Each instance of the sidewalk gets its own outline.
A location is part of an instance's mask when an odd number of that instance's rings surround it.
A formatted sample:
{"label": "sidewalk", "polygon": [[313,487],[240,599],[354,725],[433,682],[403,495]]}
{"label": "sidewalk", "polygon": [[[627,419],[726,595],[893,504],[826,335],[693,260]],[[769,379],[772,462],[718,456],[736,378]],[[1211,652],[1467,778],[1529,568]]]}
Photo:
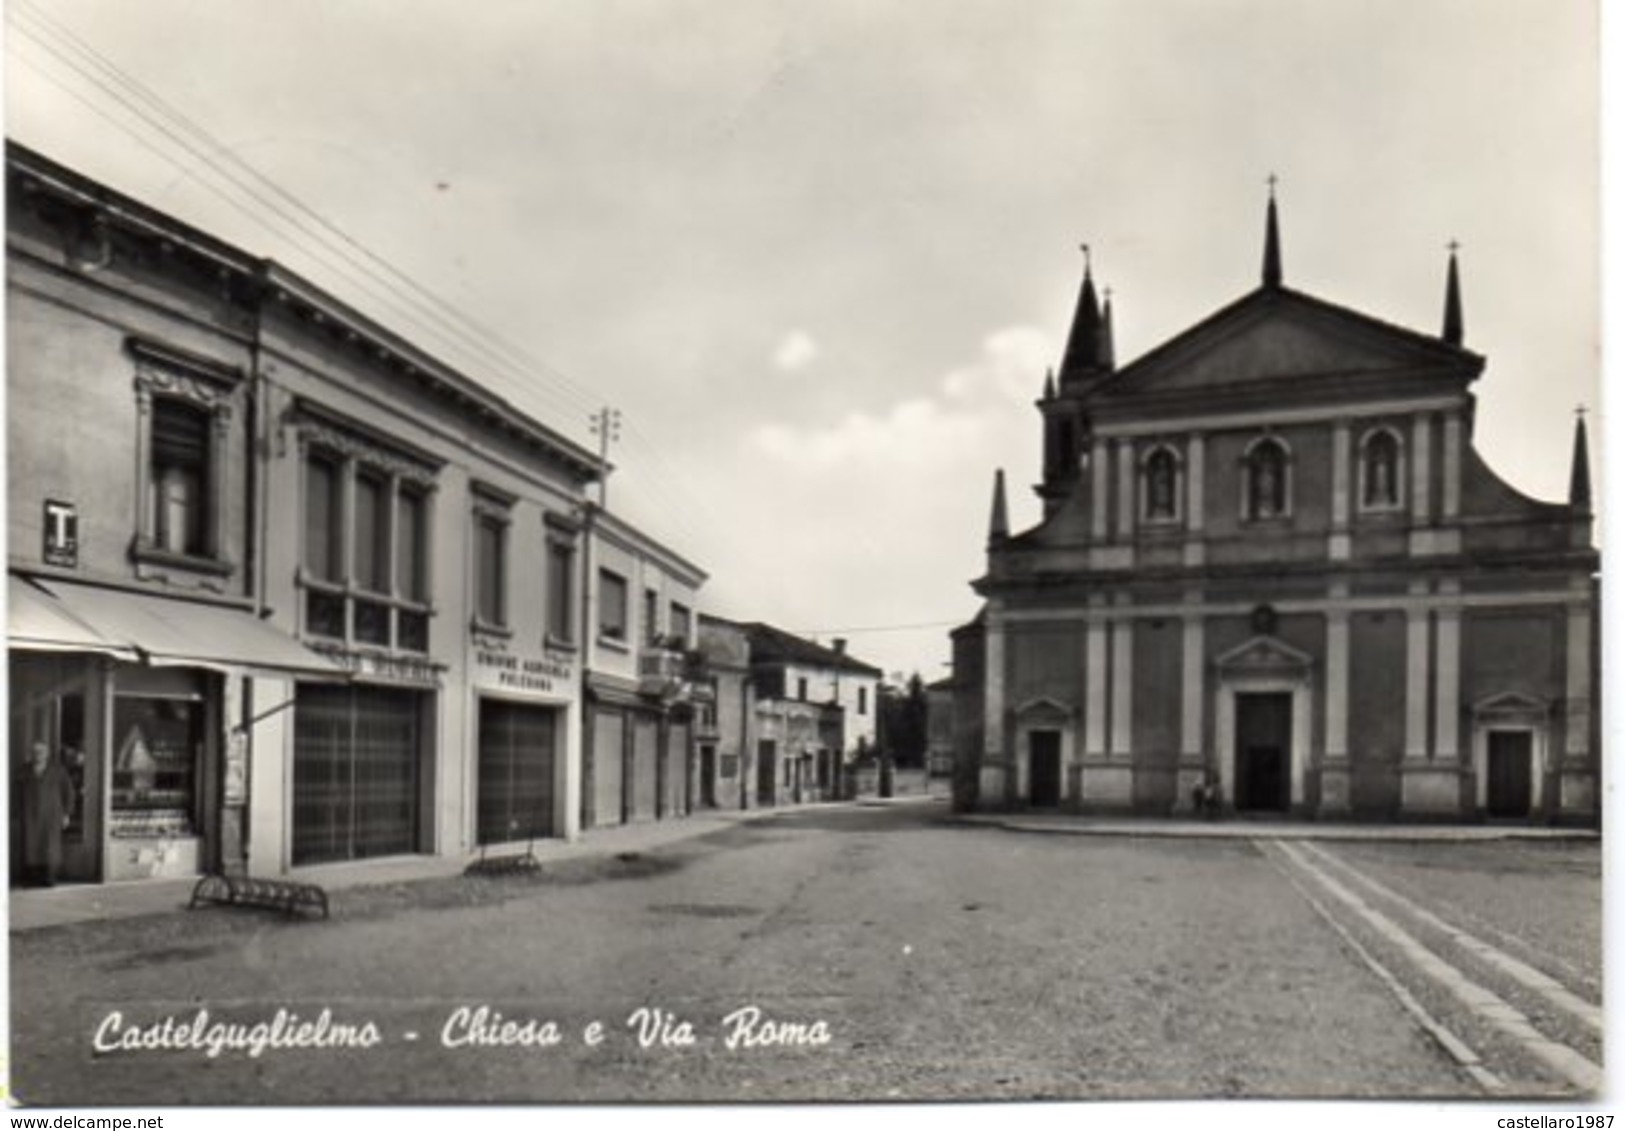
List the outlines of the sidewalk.
{"label": "sidewalk", "polygon": [[[185,910],[199,877],[166,880],[149,880],[10,891],[8,929],[17,932],[82,922],[133,917]],[[651,851],[749,821],[833,806],[870,804],[870,798],[851,802],[825,802],[743,810],[708,810],[672,820],[650,821],[589,831],[573,841],[537,840],[532,851],[542,865],[587,857]],[[477,852],[452,857],[414,856],[293,868],[286,875],[269,877],[318,884],[331,894],[351,888],[456,876],[481,855]],[[488,854],[494,857],[523,853],[523,846],[505,846]]]}
{"label": "sidewalk", "polygon": [[1114,837],[1380,841],[1403,842],[1475,842],[1509,840],[1601,840],[1601,833],[1596,829],[1505,825],[1355,824],[1237,818],[1210,820],[1149,817],[1139,818],[1089,816],[1051,813],[976,813],[955,815],[958,822],[1030,833]]}

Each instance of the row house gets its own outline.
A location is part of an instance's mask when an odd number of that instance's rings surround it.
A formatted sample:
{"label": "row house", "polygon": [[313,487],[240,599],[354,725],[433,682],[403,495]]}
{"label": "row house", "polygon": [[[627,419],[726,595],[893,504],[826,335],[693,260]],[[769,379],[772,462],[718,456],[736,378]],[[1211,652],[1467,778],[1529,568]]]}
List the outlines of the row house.
{"label": "row house", "polygon": [[754,767],[756,802],[762,806],[838,798],[848,794],[847,777],[854,765],[875,750],[880,670],[847,654],[845,639],[836,638],[828,648],[762,622],[742,625],[749,644],[756,754]]}
{"label": "row house", "polygon": [[695,689],[704,683],[697,674],[698,594],[707,577],[701,569],[604,509],[592,507],[587,521],[588,585],[584,633],[586,730],[581,824],[589,829],[685,815],[696,806],[696,723],[702,712]]}
{"label": "row house", "polygon": [[997,474],[978,618],[954,633],[956,795],[961,805],[1178,812],[1207,781],[1233,811],[1379,819],[1595,820],[1599,795],[1598,569],[1583,418],[1576,425],[1568,499],[1537,501],[1501,479],[1474,447],[1475,391],[1486,360],[1466,347],[1457,255],[1448,259],[1441,330],[1419,333],[1293,289],[1284,282],[1276,204],[1269,200],[1261,285],[1128,365],[1116,365],[1110,302],[1099,303],[1087,265],[1064,358],[1042,387],[1042,519],[1027,531],[1010,530],[1002,473]]}
{"label": "row house", "polygon": [[[9,735],[13,771],[39,745],[61,758],[76,788],[62,854],[62,879],[96,882],[245,868],[258,874],[401,854],[461,855],[477,847],[576,834],[583,806],[581,702],[588,621],[582,616],[590,484],[599,467],[592,454],[306,281],[13,144],[7,148],[7,344]],[[661,631],[685,631],[672,607]],[[12,796],[13,862],[21,821]]]}

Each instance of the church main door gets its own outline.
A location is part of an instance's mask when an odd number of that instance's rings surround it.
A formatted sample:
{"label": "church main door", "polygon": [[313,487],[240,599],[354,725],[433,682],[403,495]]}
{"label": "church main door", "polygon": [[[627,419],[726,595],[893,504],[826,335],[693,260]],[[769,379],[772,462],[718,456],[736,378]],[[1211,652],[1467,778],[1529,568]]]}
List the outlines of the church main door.
{"label": "church main door", "polygon": [[1492,730],[1488,733],[1486,809],[1489,817],[1528,817],[1532,804],[1532,734],[1526,730]]}
{"label": "church main door", "polygon": [[1255,693],[1236,695],[1236,761],[1235,806],[1238,811],[1285,812],[1290,807],[1291,730],[1291,695],[1287,693]]}
{"label": "church main door", "polygon": [[1058,807],[1061,800],[1061,733],[1051,730],[1037,730],[1029,733],[1029,763],[1030,803],[1035,807]]}

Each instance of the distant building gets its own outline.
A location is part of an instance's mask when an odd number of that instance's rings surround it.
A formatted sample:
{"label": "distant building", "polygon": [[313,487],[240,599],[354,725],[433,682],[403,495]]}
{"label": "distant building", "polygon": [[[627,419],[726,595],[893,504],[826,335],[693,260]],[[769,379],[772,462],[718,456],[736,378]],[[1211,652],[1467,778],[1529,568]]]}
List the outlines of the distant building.
{"label": "distant building", "polygon": [[758,805],[771,805],[842,797],[848,767],[875,747],[878,690],[882,672],[848,655],[845,640],[837,639],[829,648],[765,624],[752,623],[742,626],[749,638],[756,727],[756,794]]}
{"label": "distant building", "polygon": [[594,507],[590,519],[586,659],[586,745],[583,826],[594,828],[686,815],[696,805],[697,642],[697,599],[706,576],[699,568],[610,513]]}
{"label": "distant building", "polygon": [[696,690],[697,717],[698,807],[741,809],[756,807],[757,801],[753,791],[756,780],[755,694],[751,679],[749,636],[743,627],[733,622],[701,613],[698,646],[702,659],[703,682]]}
{"label": "distant building", "polygon": [[1126,366],[1115,362],[1110,299],[1101,307],[1087,266],[1065,355],[1038,403],[1043,425],[1042,521],[1028,531],[1010,531],[1001,472],[996,482],[979,618],[955,632],[956,792],[960,805],[1180,812],[1204,777],[1217,781],[1225,808],[1248,813],[1419,819],[1595,820],[1599,793],[1597,570],[1584,422],[1577,423],[1568,500],[1536,502],[1499,479],[1473,447],[1474,389],[1485,360],[1465,347],[1457,258],[1450,254],[1441,332],[1416,333],[1285,286],[1275,203],[1270,200],[1261,286]]}

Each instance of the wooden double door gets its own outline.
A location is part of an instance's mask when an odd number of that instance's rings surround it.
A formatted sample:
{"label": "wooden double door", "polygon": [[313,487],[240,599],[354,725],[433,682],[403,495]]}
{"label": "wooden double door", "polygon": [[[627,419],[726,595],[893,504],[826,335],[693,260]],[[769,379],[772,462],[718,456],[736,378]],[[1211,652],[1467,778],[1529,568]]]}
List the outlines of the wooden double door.
{"label": "wooden double door", "polygon": [[1236,701],[1234,807],[1239,812],[1284,813],[1289,811],[1291,803],[1292,698],[1288,692],[1237,694]]}

